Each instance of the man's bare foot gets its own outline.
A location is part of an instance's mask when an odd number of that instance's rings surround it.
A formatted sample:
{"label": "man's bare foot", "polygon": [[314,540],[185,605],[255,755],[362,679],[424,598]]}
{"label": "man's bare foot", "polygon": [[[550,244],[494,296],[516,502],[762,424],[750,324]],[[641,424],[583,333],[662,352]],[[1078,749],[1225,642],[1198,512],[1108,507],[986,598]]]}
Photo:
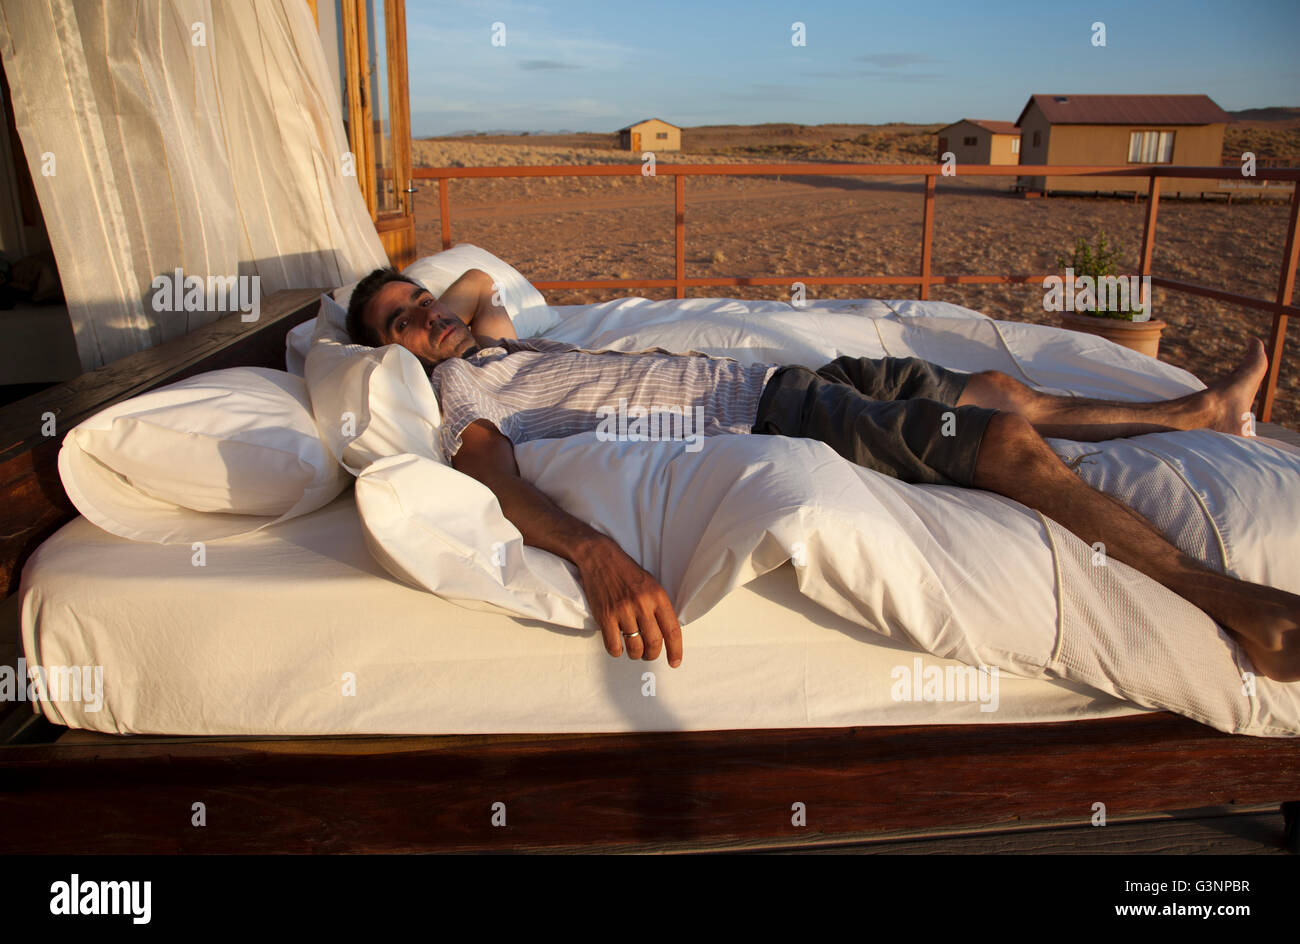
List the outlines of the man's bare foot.
{"label": "man's bare foot", "polygon": [[1207,418],[1205,428],[1234,435],[1253,435],[1254,421],[1248,415],[1259,387],[1267,371],[1268,363],[1263,343],[1257,338],[1251,337],[1248,342],[1246,356],[1239,366],[1226,377],[1209,386],[1205,392]]}

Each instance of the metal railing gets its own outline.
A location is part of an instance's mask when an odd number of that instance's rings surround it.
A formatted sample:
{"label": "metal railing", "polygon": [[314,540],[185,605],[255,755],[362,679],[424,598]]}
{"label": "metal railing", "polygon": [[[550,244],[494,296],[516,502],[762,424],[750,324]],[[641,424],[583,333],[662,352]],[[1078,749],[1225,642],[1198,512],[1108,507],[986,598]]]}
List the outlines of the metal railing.
{"label": "metal railing", "polygon": [[[787,286],[796,281],[809,285],[917,285],[919,299],[929,299],[931,285],[949,285],[1041,283],[1044,278],[1060,273],[964,275],[941,275],[932,272],[932,238],[936,181],[945,176],[943,164],[893,165],[810,163],[747,164],[670,164],[658,162],[654,176],[673,176],[675,185],[675,277],[668,279],[606,279],[534,281],[538,289],[641,288],[672,288],[680,299],[688,288],[738,286]],[[919,273],[914,275],[738,277],[687,278],[685,262],[685,178],[691,176],[919,176],[924,178],[923,217]],[[1239,167],[1190,167],[1167,165],[963,165],[957,177],[1148,177],[1146,213],[1140,252],[1139,277],[1150,276],[1152,285],[1183,293],[1198,295],[1272,314],[1273,320],[1268,344],[1269,366],[1264,385],[1261,421],[1270,421],[1284,349],[1288,316],[1300,316],[1300,308],[1292,304],[1298,255],[1297,222],[1300,217],[1300,185],[1292,189],[1282,262],[1274,300],[1248,296],[1153,274],[1151,270],[1162,179],[1171,178],[1241,180]],[[449,193],[452,178],[642,176],[642,163],[608,165],[511,166],[447,168],[413,167],[414,178],[438,180],[442,247],[452,247]],[[1258,167],[1254,180],[1300,181],[1300,168]]]}

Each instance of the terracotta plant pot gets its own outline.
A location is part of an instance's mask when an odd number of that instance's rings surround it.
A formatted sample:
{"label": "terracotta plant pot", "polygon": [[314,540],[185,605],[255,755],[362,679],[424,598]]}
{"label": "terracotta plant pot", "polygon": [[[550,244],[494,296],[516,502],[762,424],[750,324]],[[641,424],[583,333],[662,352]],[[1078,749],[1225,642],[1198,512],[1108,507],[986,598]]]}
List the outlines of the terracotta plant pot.
{"label": "terracotta plant pot", "polygon": [[1063,311],[1059,313],[1062,327],[1103,337],[1130,349],[1157,358],[1161,334],[1167,323],[1160,320],[1134,322]]}

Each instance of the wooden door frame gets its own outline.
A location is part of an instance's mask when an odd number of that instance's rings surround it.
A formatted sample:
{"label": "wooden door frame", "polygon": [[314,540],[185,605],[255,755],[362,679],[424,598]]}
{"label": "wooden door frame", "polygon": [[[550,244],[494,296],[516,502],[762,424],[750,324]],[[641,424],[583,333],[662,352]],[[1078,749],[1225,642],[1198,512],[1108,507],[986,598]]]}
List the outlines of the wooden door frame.
{"label": "wooden door frame", "polygon": [[344,68],[348,99],[350,141],[356,160],[357,179],[371,217],[391,262],[401,269],[415,259],[415,234],[408,70],[406,49],[405,0],[372,0],[383,5],[384,12],[386,69],[389,131],[393,157],[392,168],[394,188],[405,197],[399,200],[400,210],[381,212],[379,208],[379,187],[374,139],[374,104],[370,99],[368,77],[371,64],[368,60],[369,41],[365,11],[368,0],[339,0],[345,59]]}
{"label": "wooden door frame", "polygon": [[411,146],[407,47],[404,0],[384,0],[388,64],[387,75],[389,88],[390,132],[393,142],[393,165],[394,183],[400,193],[406,193],[404,216],[414,217],[413,194],[400,187],[400,182],[408,182],[408,188],[412,187],[412,151]]}
{"label": "wooden door frame", "polygon": [[349,143],[352,149],[356,178],[372,220],[376,218],[376,196],[373,145],[370,129],[371,113],[363,70],[365,51],[368,47],[365,21],[359,6],[366,0],[340,0],[339,28],[342,34],[345,60],[342,78],[347,95]]}

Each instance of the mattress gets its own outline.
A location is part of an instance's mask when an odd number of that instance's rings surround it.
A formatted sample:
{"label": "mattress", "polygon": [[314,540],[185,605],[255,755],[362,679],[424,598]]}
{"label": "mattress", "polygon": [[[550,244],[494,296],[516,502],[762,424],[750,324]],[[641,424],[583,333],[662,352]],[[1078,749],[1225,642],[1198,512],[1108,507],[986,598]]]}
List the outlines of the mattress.
{"label": "mattress", "polygon": [[984,672],[910,648],[832,613],[801,594],[789,562],[734,590],[708,612],[683,626],[686,657],[680,668],[607,656],[598,634],[457,605],[393,579],[366,550],[351,488],[323,509],[240,538],[207,545],[201,561],[189,547],[141,543],[115,537],[79,516],[42,544],[24,567],[20,595],[23,646],[29,665],[92,667],[82,678],[103,678],[76,697],[37,703],[48,720],[71,727],[120,734],[228,735],[454,734],[659,731],[881,725],[1051,722],[1138,714],[1147,710],[1079,684]]}
{"label": "mattress", "polygon": [[[1240,648],[1203,613],[1118,560],[1096,567],[1095,549],[1029,509],[989,492],[904,484],[845,462],[823,444],[780,437],[711,437],[699,453],[683,454],[670,443],[602,443],[590,435],[525,443],[515,450],[522,474],[575,516],[598,525],[662,582],[684,624],[684,665],[611,660],[591,623],[575,573],[552,554],[526,547],[486,488],[425,457],[399,454],[370,463],[350,490],[326,508],[204,549],[130,542],[77,518],[44,543],[25,565],[19,604],[26,659],[103,685],[39,705],[52,721],[103,732],[230,735],[551,733],[1062,721],[1170,709],[1225,731],[1274,737],[1300,734],[1300,686],[1244,676]],[[619,350],[665,349],[735,355],[741,360],[819,365],[837,356],[920,356],[958,370],[1001,370],[1041,390],[1127,401],[1178,397],[1204,386],[1187,372],[1085,334],[999,321],[940,302],[825,301],[797,310],[783,303],[725,299],[629,300],[558,309],[545,338]],[[1300,590],[1300,506],[1293,500],[1300,462],[1266,443],[1194,429],[1097,444],[1050,441],[1059,455],[1077,458],[1079,477],[1147,515],[1184,552],[1250,581]],[[509,567],[483,556],[499,542]]]}

